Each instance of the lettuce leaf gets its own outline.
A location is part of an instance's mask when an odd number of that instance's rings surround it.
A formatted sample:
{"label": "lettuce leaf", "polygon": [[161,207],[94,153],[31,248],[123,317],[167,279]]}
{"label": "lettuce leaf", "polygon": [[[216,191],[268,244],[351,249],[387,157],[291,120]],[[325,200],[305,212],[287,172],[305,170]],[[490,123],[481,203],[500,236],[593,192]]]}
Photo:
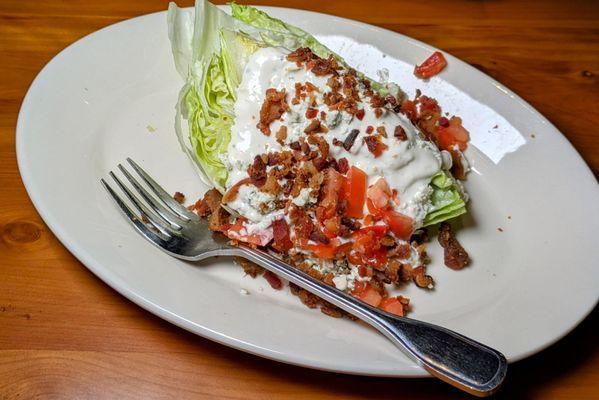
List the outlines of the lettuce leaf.
{"label": "lettuce leaf", "polygon": [[433,177],[430,185],[434,189],[430,199],[432,206],[425,218],[423,222],[423,226],[431,226],[466,213],[465,195],[456,180],[451,176],[449,172],[441,171]]}

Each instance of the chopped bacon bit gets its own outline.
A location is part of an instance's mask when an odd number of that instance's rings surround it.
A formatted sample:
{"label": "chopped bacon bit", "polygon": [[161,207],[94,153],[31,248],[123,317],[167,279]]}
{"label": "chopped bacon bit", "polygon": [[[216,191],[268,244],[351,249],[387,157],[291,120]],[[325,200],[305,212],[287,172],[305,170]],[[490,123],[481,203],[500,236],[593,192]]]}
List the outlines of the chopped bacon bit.
{"label": "chopped bacon bit", "polygon": [[398,104],[397,100],[394,96],[390,95],[389,95],[385,97],[385,99],[391,106],[392,107],[396,107]]}
{"label": "chopped bacon bit", "polygon": [[264,184],[260,189],[262,192],[272,194],[270,195],[276,196],[281,193],[282,188],[281,187],[276,176],[276,170],[271,170],[268,175]]}
{"label": "chopped bacon bit", "polygon": [[399,125],[395,127],[394,132],[394,137],[402,141],[404,141],[408,139],[405,131],[402,126]]}
{"label": "chopped bacon bit", "polygon": [[383,113],[383,112],[382,108],[378,107],[379,108],[375,108],[374,112],[377,119],[381,117]]}
{"label": "chopped bacon bit", "polygon": [[342,147],[344,146],[344,142],[336,138],[333,138],[332,142],[334,146]]}
{"label": "chopped bacon bit", "polygon": [[303,48],[299,48],[287,55],[287,60],[292,62],[301,63],[307,62],[313,59],[315,56],[311,50],[307,47],[301,47]]}
{"label": "chopped bacon bit", "polygon": [[278,290],[282,289],[283,285],[283,284],[280,278],[276,275],[270,271],[266,270],[263,275],[264,277],[273,289]]}
{"label": "chopped bacon bit", "polygon": [[219,206],[219,208],[213,212],[210,216],[208,220],[208,226],[210,230],[215,231],[221,231],[226,228],[229,224],[229,220],[230,214],[223,208]]}
{"label": "chopped bacon bit", "polygon": [[343,146],[346,151],[350,151],[359,133],[359,130],[355,129],[353,129],[348,135],[345,139],[343,143]]}
{"label": "chopped bacon bit", "polygon": [[437,121],[438,125],[444,127],[448,127],[449,125],[449,120],[445,117],[440,117]]}
{"label": "chopped bacon bit", "polygon": [[318,113],[318,110],[313,108],[308,108],[306,111],[305,115],[307,119],[312,119],[316,117]]}
{"label": "chopped bacon bit", "polygon": [[385,106],[386,102],[385,98],[382,97],[376,94],[374,94],[371,98],[371,105],[376,108]]}
{"label": "chopped bacon bit", "polygon": [[376,129],[378,135],[382,136],[383,137],[387,138],[387,134],[386,130],[384,126],[378,126]]}
{"label": "chopped bacon bit", "polygon": [[368,127],[367,125],[366,132],[367,134],[371,134],[374,130],[374,127],[369,125]]}
{"label": "chopped bacon bit", "polygon": [[256,264],[245,259],[241,257],[235,257],[235,261],[239,264],[240,264],[246,274],[254,278],[261,274],[265,271],[264,268],[261,267]]}
{"label": "chopped bacon bit", "polygon": [[347,173],[349,170],[349,165],[348,160],[344,157],[342,158],[341,158],[337,161],[338,167],[338,172],[342,173],[343,174]]}
{"label": "chopped bacon bit", "polygon": [[330,74],[334,74],[338,68],[338,64],[331,54],[328,59],[318,58],[314,60],[314,64],[311,69],[311,72],[317,76],[325,76]]}
{"label": "chopped bacon bit", "polygon": [[283,145],[287,137],[287,128],[285,125],[281,125],[279,129],[276,134],[276,138],[277,142]]}
{"label": "chopped bacon bit", "polygon": [[177,191],[173,196],[174,200],[181,204],[184,202],[185,196],[183,193]]}
{"label": "chopped bacon bit", "polygon": [[318,171],[322,171],[324,169],[328,166],[328,162],[327,161],[324,157],[320,156],[311,161],[313,164]]}
{"label": "chopped bacon bit", "polygon": [[194,204],[193,209],[199,217],[205,217],[219,209],[221,204],[223,197],[219,191],[215,189],[209,189],[204,195],[203,199],[199,200]]}
{"label": "chopped bacon bit", "polygon": [[286,102],[286,94],[285,90],[278,91],[273,88],[266,89],[266,96],[260,111],[260,121],[257,125],[257,127],[264,135],[269,136],[271,132],[270,129],[270,123],[280,118],[285,111],[289,111],[289,107]]}
{"label": "chopped bacon bit", "polygon": [[361,121],[364,118],[365,114],[365,110],[363,109],[361,109],[357,111],[355,115],[357,119]]}
{"label": "chopped bacon bit", "polygon": [[320,121],[314,118],[304,130],[304,133],[308,134],[317,133],[322,131],[322,127]]}
{"label": "chopped bacon bit", "polygon": [[381,141],[379,136],[367,136],[363,139],[367,146],[369,151],[376,157],[378,157],[382,154],[384,150],[388,149],[388,146],[386,145]]}
{"label": "chopped bacon bit", "polygon": [[437,101],[434,99],[426,96],[422,96],[418,98],[418,102],[420,110],[420,118],[424,117],[428,115],[439,114],[441,111]]}
{"label": "chopped bacon bit", "polygon": [[452,165],[451,169],[452,175],[456,178],[460,180],[466,180],[466,170],[463,164],[461,152],[458,150],[450,150],[452,161]]}
{"label": "chopped bacon bit", "polygon": [[320,152],[321,157],[325,158],[326,159],[328,157],[329,153],[329,143],[320,136],[316,135],[312,135],[308,137],[308,143],[315,145],[317,145]]}
{"label": "chopped bacon bit", "polygon": [[248,168],[247,173],[254,183],[259,182],[263,182],[266,178],[266,165],[260,156],[256,156],[252,165]]}
{"label": "chopped bacon bit", "polygon": [[344,226],[346,226],[349,230],[353,231],[357,230],[361,228],[361,224],[358,221],[351,218],[346,217],[342,217],[341,222]]}
{"label": "chopped bacon bit", "polygon": [[301,150],[301,146],[300,142],[296,141],[295,141],[291,143],[290,142],[289,147],[293,150],[299,151]]}
{"label": "chopped bacon bit", "polygon": [[341,87],[341,84],[338,79],[337,76],[332,76],[327,80],[327,84],[334,92],[338,91]]}
{"label": "chopped bacon bit", "polygon": [[444,249],[444,257],[445,265],[452,269],[459,270],[466,266],[470,261],[469,255],[457,240],[455,237],[450,224],[446,222],[442,222],[439,229],[438,240],[441,245]]}
{"label": "chopped bacon bit", "polygon": [[286,221],[282,218],[274,221],[272,225],[273,229],[273,240],[272,247],[281,252],[285,252],[292,248],[293,244],[290,239],[289,232],[289,227]]}
{"label": "chopped bacon bit", "polygon": [[330,243],[330,239],[319,230],[318,229],[314,229],[309,235],[309,239],[315,242],[324,244],[328,244]]}
{"label": "chopped bacon bit", "polygon": [[325,105],[329,106],[329,109],[333,110],[334,109],[339,109],[340,105],[343,100],[343,96],[339,93],[335,92],[328,92],[323,95],[323,101]]}
{"label": "chopped bacon bit", "polygon": [[404,100],[401,105],[400,110],[405,116],[412,121],[416,120],[418,116],[418,113],[416,108],[416,104],[412,101],[408,100]]}
{"label": "chopped bacon bit", "polygon": [[326,118],[326,113],[325,111],[321,111],[320,114],[320,116],[321,120],[325,120]]}
{"label": "chopped bacon bit", "polygon": [[431,289],[434,285],[433,279],[430,275],[426,275],[426,271],[424,266],[419,266],[419,267],[412,269],[412,277],[414,281],[418,287],[423,288]]}

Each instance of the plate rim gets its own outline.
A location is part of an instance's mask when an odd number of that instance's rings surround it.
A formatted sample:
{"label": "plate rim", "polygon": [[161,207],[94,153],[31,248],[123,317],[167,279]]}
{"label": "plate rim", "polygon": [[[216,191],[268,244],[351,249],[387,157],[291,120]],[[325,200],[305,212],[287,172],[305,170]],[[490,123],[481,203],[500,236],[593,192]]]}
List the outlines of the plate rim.
{"label": "plate rim", "polygon": [[[80,45],[95,34],[113,29],[118,26],[159,14],[167,14],[165,10],[137,16],[113,23],[91,32],[71,43],[53,56],[39,71],[29,86],[20,106],[16,123],[15,144],[18,170],[28,195],[36,210],[48,227],[61,243],[89,270],[112,289],[142,308],[180,328],[223,345],[230,347],[261,357],[276,361],[308,368],[353,375],[414,378],[432,376],[419,366],[410,372],[393,373],[358,371],[337,366],[333,363],[316,364],[312,361],[293,355],[277,352],[267,348],[259,347],[232,337],[227,336],[187,320],[150,301],[129,288],[124,284],[120,284],[110,271],[102,269],[102,263],[82,248],[78,247],[73,239],[53,215],[51,211],[43,206],[43,198],[36,188],[32,174],[28,169],[24,143],[23,122],[33,94],[50,65],[74,47]],[[339,23],[346,23],[356,24],[371,30],[382,31],[396,35],[414,45],[430,51],[441,50],[451,63],[457,63],[469,73],[479,74],[525,109],[543,122],[548,129],[552,129],[563,146],[569,147],[577,157],[577,167],[587,175],[590,181],[598,182],[588,164],[565,135],[542,114],[512,90],[488,75],[444,50],[438,49],[421,41],[392,30],[351,19],[324,13],[297,8],[266,6],[255,6],[263,11],[299,12],[334,19]],[[597,306],[599,299],[599,292],[594,304],[589,306],[571,326],[555,337],[507,360],[511,363],[519,361],[542,351],[559,341],[575,329]],[[228,6],[220,5],[220,9],[228,9]]]}

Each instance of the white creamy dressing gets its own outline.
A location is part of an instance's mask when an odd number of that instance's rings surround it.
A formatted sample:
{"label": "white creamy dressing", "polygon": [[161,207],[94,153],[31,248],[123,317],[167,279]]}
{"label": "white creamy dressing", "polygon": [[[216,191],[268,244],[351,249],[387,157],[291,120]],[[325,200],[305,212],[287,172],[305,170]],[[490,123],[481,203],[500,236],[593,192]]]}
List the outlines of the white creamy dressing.
{"label": "white creamy dressing", "polygon": [[[414,219],[416,228],[420,226],[430,207],[429,195],[431,191],[429,184],[432,177],[441,170],[443,159],[441,153],[433,144],[420,138],[417,130],[406,117],[383,109],[383,115],[377,119],[368,98],[361,96],[364,101],[358,105],[365,110],[364,118],[360,120],[346,112],[330,111],[325,104],[319,104],[318,110],[326,113],[325,124],[330,131],[321,136],[329,143],[331,155],[337,159],[346,157],[350,166],[355,166],[367,173],[369,186],[381,177],[385,178],[391,188],[397,190],[400,203],[398,210]],[[319,88],[319,96],[331,90],[326,84],[329,76],[319,77],[292,62],[286,60],[287,51],[275,48],[262,48],[252,55],[245,67],[241,83],[238,89],[235,107],[235,122],[231,132],[231,141],[223,159],[229,173],[227,188],[248,176],[247,169],[257,155],[271,151],[279,151],[283,149],[276,139],[275,134],[282,123],[288,127],[286,145],[307,134],[303,132],[310,120],[305,117],[307,101],[294,106],[289,100],[295,93],[295,83],[309,82]],[[271,123],[271,136],[264,135],[256,126],[259,121],[259,112],[265,98],[265,93],[268,88],[285,89],[288,95],[288,103],[291,111],[283,114],[281,120]],[[260,196],[261,202],[264,195],[258,191],[248,190],[244,186],[240,190],[236,200],[228,205],[253,222],[260,222],[264,218],[273,221],[270,215],[264,215],[251,204],[257,201],[251,197]],[[381,140],[389,147],[376,159],[362,141],[368,126],[384,126],[388,137]],[[360,133],[349,153],[343,147],[333,146],[333,138],[343,141],[352,129],[358,129]],[[397,125],[401,125],[409,138],[405,142],[392,136]],[[294,202],[300,203],[306,201],[308,194],[302,193]]]}

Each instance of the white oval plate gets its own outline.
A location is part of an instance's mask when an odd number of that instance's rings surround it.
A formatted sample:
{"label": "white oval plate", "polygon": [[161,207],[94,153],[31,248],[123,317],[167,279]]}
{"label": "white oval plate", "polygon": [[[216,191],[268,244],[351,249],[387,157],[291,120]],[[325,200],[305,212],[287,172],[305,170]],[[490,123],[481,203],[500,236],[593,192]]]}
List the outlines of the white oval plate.
{"label": "white oval plate", "polygon": [[[327,317],[302,305],[289,291],[274,292],[263,279],[252,280],[227,258],[194,266],[171,258],[145,242],[121,217],[98,181],[128,156],[134,158],[171,191],[180,190],[193,201],[206,190],[177,144],[173,130],[174,106],[182,83],[174,68],[168,42],[165,12],[117,23],[85,37],[62,51],[38,74],[22,104],[17,127],[17,152],[20,171],[30,196],[41,216],[64,245],[95,274],[129,299],[153,313],[181,327],[221,343],[268,358],[320,369],[359,374],[389,376],[426,376],[425,372],[373,330],[352,321]],[[443,266],[442,255],[435,240],[430,247],[433,261],[429,269],[438,284],[432,293],[408,285],[403,291],[414,303],[413,317],[447,327],[501,350],[513,362],[543,349],[569,332],[595,307],[599,291],[599,249],[596,238],[599,227],[599,186],[587,166],[565,138],[542,116],[508,89],[450,55],[446,71],[425,83],[412,76],[413,65],[425,59],[434,49],[418,41],[366,24],[312,12],[278,8],[264,8],[271,14],[311,31],[354,66],[374,77],[381,67],[412,96],[416,87],[439,100],[444,110],[461,116],[473,139],[468,155],[474,167],[466,186],[471,196],[470,213],[458,235],[474,260],[471,267],[455,272]]]}

